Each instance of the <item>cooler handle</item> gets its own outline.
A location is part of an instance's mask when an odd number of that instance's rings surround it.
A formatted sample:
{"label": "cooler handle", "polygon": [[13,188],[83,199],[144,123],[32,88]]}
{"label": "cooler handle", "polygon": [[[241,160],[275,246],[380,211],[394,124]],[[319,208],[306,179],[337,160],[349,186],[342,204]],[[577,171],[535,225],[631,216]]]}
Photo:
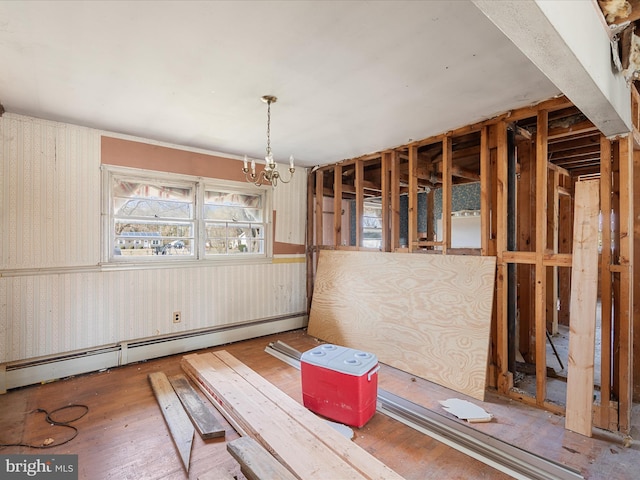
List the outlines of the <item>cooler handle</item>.
{"label": "cooler handle", "polygon": [[372,370],[368,373],[368,381],[370,382],[373,375],[374,375],[380,370],[380,366],[378,365]]}

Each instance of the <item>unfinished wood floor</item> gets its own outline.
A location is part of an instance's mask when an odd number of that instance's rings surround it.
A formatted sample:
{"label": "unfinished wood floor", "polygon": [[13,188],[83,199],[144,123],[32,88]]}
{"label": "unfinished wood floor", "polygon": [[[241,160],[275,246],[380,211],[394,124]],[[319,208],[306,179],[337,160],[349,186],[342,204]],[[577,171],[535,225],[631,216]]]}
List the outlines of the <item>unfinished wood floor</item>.
{"label": "unfinished wood floor", "polygon": [[[78,436],[67,444],[43,451],[17,447],[0,448],[0,453],[75,454],[79,455],[79,479],[194,479],[216,469],[224,470],[243,480],[238,465],[226,450],[225,442],[239,437],[216,411],[217,416],[226,429],[226,439],[202,440],[196,433],[192,451],[189,475],[185,473],[147,378],[148,373],[163,371],[168,375],[180,373],[181,354],[101,372],[70,378],[47,384],[17,389],[0,396],[0,443],[41,443],[45,438],[64,439],[70,432],[46,423],[43,414],[29,413],[38,408],[51,410],[70,404],[84,404],[90,408],[87,415],[73,423],[79,430]],[[640,443],[634,440],[630,448],[622,448],[621,437],[597,430],[592,439],[564,430],[564,418],[489,394],[486,402],[469,399],[495,415],[493,423],[473,425],[479,430],[513,444],[580,470],[587,479],[635,479],[640,465]],[[354,441],[407,479],[505,479],[506,475],[381,414],[376,414],[362,429],[356,429]],[[225,349],[299,402],[301,395],[299,371],[263,351],[269,342],[281,340],[302,352],[318,344],[301,330],[211,348],[210,351]],[[452,391],[383,365],[380,374],[380,387],[441,413],[440,400],[465,397]],[[634,424],[639,425],[640,410],[637,406],[634,410]]]}

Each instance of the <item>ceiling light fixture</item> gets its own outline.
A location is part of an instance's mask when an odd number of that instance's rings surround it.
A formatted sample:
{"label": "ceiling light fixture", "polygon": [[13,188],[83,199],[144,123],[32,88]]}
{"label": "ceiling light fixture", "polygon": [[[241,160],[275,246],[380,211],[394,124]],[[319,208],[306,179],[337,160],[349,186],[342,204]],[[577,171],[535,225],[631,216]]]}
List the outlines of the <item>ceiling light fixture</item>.
{"label": "ceiling light fixture", "polygon": [[267,144],[264,169],[256,175],[256,169],[255,160],[252,159],[249,168],[247,155],[244,156],[244,161],[242,170],[245,175],[247,182],[254,183],[257,187],[265,183],[270,183],[273,187],[277,186],[278,180],[284,183],[289,183],[293,176],[295,170],[294,165],[294,158],[291,154],[289,161],[289,169],[290,175],[288,180],[285,180],[277,170],[276,164],[274,160],[270,144],[270,120],[271,115],[270,110],[271,104],[277,102],[277,97],[270,95],[261,96],[262,101],[267,103]]}

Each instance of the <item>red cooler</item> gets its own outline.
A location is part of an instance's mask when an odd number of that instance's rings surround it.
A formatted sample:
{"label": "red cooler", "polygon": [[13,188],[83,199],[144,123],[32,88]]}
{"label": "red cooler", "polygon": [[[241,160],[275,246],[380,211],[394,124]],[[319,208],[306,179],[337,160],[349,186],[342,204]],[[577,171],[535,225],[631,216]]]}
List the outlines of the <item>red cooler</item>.
{"label": "red cooler", "polygon": [[304,406],[314,412],[330,419],[350,426],[361,427],[373,416],[376,410],[378,373],[379,367],[377,357],[373,354],[335,345],[325,344],[304,352],[301,357],[301,379]]}

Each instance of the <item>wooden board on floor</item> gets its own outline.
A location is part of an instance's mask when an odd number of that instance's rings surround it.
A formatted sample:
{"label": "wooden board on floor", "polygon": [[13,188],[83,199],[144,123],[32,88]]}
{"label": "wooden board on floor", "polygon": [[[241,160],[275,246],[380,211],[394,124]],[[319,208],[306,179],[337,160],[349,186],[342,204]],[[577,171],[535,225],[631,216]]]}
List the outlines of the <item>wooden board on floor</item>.
{"label": "wooden board on floor", "polygon": [[569,352],[567,383],[567,399],[565,428],[590,437],[592,433],[592,419],[595,339],[598,275],[598,235],[599,213],[599,180],[577,181],[575,188],[575,202],[572,275],[571,280]]}
{"label": "wooden board on floor", "polygon": [[169,376],[169,380],[185,409],[202,438],[207,439],[221,437],[225,437],[225,430],[213,413],[212,407],[204,402],[197,393],[184,375]]}
{"label": "wooden board on floor", "polygon": [[246,476],[248,480],[295,480],[296,477],[290,472],[271,455],[257,442],[249,437],[241,437],[233,441],[227,443],[227,450],[241,466],[241,472]]}
{"label": "wooden board on floor", "polygon": [[208,354],[194,354],[183,357],[182,367],[217,403],[244,428],[248,435],[257,441],[296,476],[300,478],[367,478],[373,480],[402,479],[399,475],[360,447],[334,430],[321,419],[311,413],[227,352],[222,351]]}
{"label": "wooden board on floor", "polygon": [[252,437],[256,439],[286,467],[300,478],[313,479],[341,478],[346,479],[362,479],[366,478],[349,464],[341,459],[314,436],[220,360],[212,354],[194,354],[183,357],[183,366],[188,374],[196,377],[197,381],[213,394],[220,405],[238,420]]}
{"label": "wooden board on floor", "polygon": [[400,476],[386,465],[340,433],[324,421],[318,421],[318,417],[299,403],[276,387],[225,350],[212,353],[231,368],[247,382],[266,396],[276,405],[290,416],[298,421],[303,427],[316,436],[318,440],[330,448],[341,458],[348,462],[364,475],[371,478],[390,480],[400,480]]}
{"label": "wooden board on floor", "polygon": [[332,343],[375,353],[382,362],[480,400],[484,400],[496,263],[495,257],[322,250],[319,257],[308,330],[309,334]]}
{"label": "wooden board on floor", "polygon": [[188,473],[191,451],[195,430],[180,401],[165,374],[161,372],[154,372],[147,375],[161,410],[172,436],[172,438],[180,455],[184,468]]}

